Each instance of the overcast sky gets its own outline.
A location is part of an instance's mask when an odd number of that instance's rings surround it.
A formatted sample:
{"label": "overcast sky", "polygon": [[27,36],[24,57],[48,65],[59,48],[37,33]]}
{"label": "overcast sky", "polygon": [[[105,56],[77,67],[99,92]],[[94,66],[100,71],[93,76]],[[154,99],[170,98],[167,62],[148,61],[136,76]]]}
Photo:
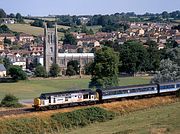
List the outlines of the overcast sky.
{"label": "overcast sky", "polygon": [[105,14],[110,14],[118,12],[134,12],[140,14],[142,14],[148,12],[155,13],[159,13],[165,11],[172,12],[170,11],[180,10],[180,0],[0,0],[0,8],[4,9],[6,13],[16,13],[18,12],[24,15],[40,16],[41,15],[45,16],[50,14],[53,15],[57,14],[61,15],[63,14],[78,15]]}

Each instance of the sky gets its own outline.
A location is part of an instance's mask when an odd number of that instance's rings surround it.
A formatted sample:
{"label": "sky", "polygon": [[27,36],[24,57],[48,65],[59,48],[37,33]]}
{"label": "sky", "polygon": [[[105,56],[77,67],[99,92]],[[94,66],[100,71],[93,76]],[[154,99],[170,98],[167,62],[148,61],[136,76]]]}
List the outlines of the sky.
{"label": "sky", "polygon": [[134,12],[138,14],[143,14],[147,12],[154,13],[159,13],[165,11],[171,12],[176,10],[180,10],[180,0],[0,0],[0,8],[4,9],[6,13],[15,13],[19,12],[23,15],[39,16],[56,15],[63,15],[67,14],[74,15],[84,15],[103,14],[113,14],[119,12]]}

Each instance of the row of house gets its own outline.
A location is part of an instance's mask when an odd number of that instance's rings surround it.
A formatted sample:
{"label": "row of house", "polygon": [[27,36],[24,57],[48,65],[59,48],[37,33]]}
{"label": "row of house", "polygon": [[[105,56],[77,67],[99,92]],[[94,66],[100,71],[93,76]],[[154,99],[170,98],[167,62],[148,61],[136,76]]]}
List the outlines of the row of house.
{"label": "row of house", "polygon": [[5,33],[4,34],[0,34],[0,42],[4,42],[4,40],[5,38],[10,40],[12,43],[16,41],[20,42],[21,43],[25,43],[34,41],[34,36],[32,35],[27,34],[23,33],[20,34],[16,36],[14,34],[10,34],[9,32],[9,34]]}
{"label": "row of house", "polygon": [[[172,25],[171,24],[161,23],[147,23],[139,22],[137,23],[129,23],[130,27],[130,28],[123,32],[114,32],[110,33],[102,32],[97,32],[96,34],[92,35],[87,35],[84,33],[80,33],[72,32],[73,36],[77,39],[77,47],[81,46],[87,50],[90,48],[97,46],[100,46],[100,42],[105,40],[109,40],[112,41],[116,40],[121,44],[128,40],[137,40],[143,43],[144,44],[148,41],[146,40],[151,40],[155,41],[158,45],[159,50],[164,48],[166,43],[167,43],[167,40],[171,38],[175,40],[179,45],[180,43],[180,31],[171,29]],[[66,45],[65,43],[65,46],[67,46],[71,48],[70,45]]]}

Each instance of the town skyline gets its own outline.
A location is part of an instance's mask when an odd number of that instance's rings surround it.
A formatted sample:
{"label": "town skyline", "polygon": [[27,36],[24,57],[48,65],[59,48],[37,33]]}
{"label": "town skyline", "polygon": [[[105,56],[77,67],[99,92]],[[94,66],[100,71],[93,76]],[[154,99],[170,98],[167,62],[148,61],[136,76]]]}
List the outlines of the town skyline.
{"label": "town skyline", "polygon": [[[134,12],[137,14],[145,14],[146,12],[153,13],[160,13],[164,11],[170,12],[174,11],[179,10],[179,6],[180,2],[179,0],[174,0],[172,5],[172,1],[168,1],[158,0],[160,1],[152,0],[151,1],[137,0],[132,1],[130,0],[123,1],[115,0],[111,1],[107,0],[102,1],[90,0],[86,1],[82,0],[70,1],[72,0],[64,0],[60,1],[56,0],[52,1],[44,0],[34,1],[36,0],[26,1],[21,0],[15,1],[5,0],[1,0],[0,3],[1,7],[0,8],[4,9],[7,13],[16,13],[18,12],[25,16],[27,15],[36,16],[58,15],[64,15],[68,14],[73,15],[84,15],[105,14],[112,14],[117,12],[121,13],[122,12]],[[12,4],[7,4],[7,3],[11,3]]]}

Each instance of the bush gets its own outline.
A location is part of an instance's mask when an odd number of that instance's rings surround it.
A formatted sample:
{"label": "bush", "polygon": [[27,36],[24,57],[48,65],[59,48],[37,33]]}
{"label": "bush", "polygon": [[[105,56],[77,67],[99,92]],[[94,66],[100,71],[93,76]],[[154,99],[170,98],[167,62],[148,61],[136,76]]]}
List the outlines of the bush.
{"label": "bush", "polygon": [[34,73],[36,77],[47,77],[47,73],[45,67],[41,66],[43,65],[38,65],[40,66],[37,66]]}
{"label": "bush", "polygon": [[176,91],[176,97],[179,97],[180,99],[180,89]]}
{"label": "bush", "polygon": [[1,102],[1,106],[6,107],[17,107],[15,108],[19,107],[23,107],[22,106],[18,101],[19,99],[13,95],[9,94],[5,96]]}
{"label": "bush", "polygon": [[112,112],[107,111],[101,108],[96,107],[92,107],[90,108],[82,109],[71,112],[65,113],[59,113],[52,115],[50,118],[28,117],[14,119],[14,118],[4,121],[1,121],[0,119],[0,134],[2,133],[5,134],[25,134],[29,133],[34,134],[55,133],[59,133],[63,132],[63,128],[70,128],[78,126],[85,126],[89,124],[90,123],[96,122],[100,122],[112,119],[115,117],[115,114]]}
{"label": "bush", "polygon": [[104,121],[113,119],[115,116],[116,115],[112,112],[107,111],[104,109],[97,107],[90,107],[92,108],[88,108],[77,110],[72,112],[64,113],[60,113],[53,115],[52,114],[52,119],[57,121],[57,123],[61,125],[64,128],[70,128],[80,126],[80,127],[85,126],[91,123],[96,122],[104,122]]}
{"label": "bush", "polygon": [[49,72],[50,74],[50,76],[55,77],[57,77],[58,76],[60,72],[60,68],[58,64],[52,64]]}
{"label": "bush", "polygon": [[22,80],[26,80],[27,79],[27,75],[26,74],[19,66],[16,66],[12,65],[14,66],[10,66],[9,71],[8,69],[10,76],[11,74],[11,76],[15,81]]}

